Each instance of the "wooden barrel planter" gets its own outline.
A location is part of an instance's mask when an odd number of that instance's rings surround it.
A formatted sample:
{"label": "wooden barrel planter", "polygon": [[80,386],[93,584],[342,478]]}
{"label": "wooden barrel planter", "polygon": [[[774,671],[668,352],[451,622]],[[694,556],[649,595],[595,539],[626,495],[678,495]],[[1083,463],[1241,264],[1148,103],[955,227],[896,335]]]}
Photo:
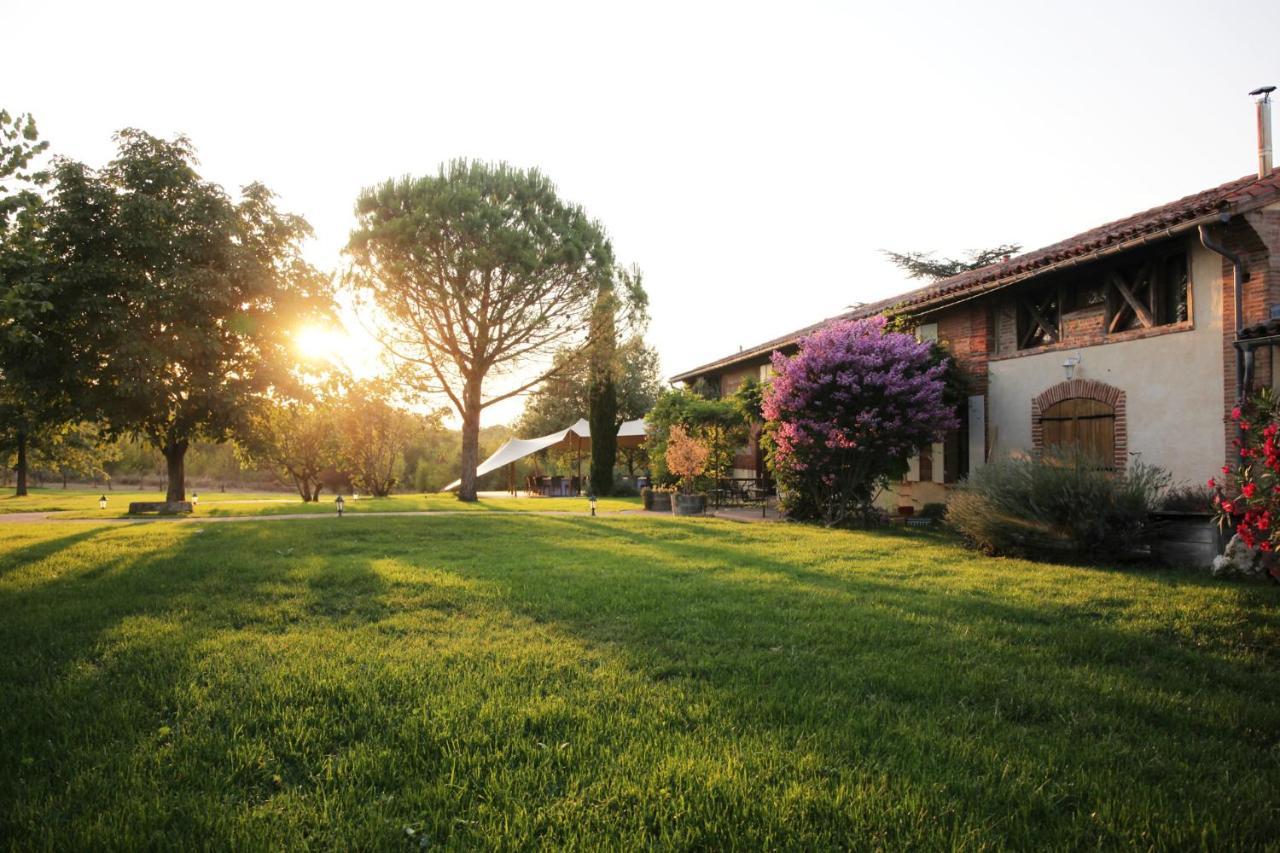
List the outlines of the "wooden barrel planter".
{"label": "wooden barrel planter", "polygon": [[701,515],[705,514],[706,504],[706,495],[697,494],[691,495],[677,494],[675,497],[675,503],[674,514],[678,516],[686,516]]}
{"label": "wooden barrel planter", "polygon": [[1223,533],[1212,517],[1203,513],[1166,511],[1151,514],[1155,529],[1152,541],[1152,553],[1159,561],[1173,565],[1191,565],[1208,569],[1216,557],[1222,554],[1226,545]]}
{"label": "wooden barrel planter", "polygon": [[656,512],[672,512],[671,492],[657,492],[655,491],[650,493],[649,500],[645,507],[648,510]]}

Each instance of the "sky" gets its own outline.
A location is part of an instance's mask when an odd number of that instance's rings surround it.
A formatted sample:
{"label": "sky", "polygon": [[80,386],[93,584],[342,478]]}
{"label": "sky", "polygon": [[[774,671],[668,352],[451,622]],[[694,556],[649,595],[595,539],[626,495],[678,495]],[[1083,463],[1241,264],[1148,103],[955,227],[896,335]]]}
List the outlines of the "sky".
{"label": "sky", "polygon": [[[0,106],[34,114],[55,152],[99,166],[111,157],[113,131],[132,125],[160,135],[187,134],[198,148],[203,175],[232,189],[258,179],[279,194],[281,207],[307,217],[317,234],[307,253],[321,268],[338,269],[360,189],[393,176],[434,173],[449,158],[468,157],[539,168],[607,229],[620,259],[643,270],[653,316],[647,334],[668,376],[838,313],[851,304],[887,297],[915,287],[879,250],[934,250],[945,256],[1010,241],[1033,249],[1103,223],[1248,174],[1257,168],[1252,88],[1280,83],[1280,2],[1126,2],[674,3],[172,3],[22,3],[0,0],[6,38]],[[487,424],[516,418],[521,403],[491,409]]]}

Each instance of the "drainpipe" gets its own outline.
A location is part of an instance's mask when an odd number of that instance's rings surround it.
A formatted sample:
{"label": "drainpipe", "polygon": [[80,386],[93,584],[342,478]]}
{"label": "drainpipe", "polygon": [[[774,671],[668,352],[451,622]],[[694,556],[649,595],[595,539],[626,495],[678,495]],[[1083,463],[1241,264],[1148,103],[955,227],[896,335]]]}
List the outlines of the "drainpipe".
{"label": "drainpipe", "polygon": [[1250,278],[1242,258],[1214,240],[1209,233],[1207,225],[1201,223],[1198,227],[1199,238],[1204,247],[1228,260],[1233,266],[1234,306],[1234,346],[1236,354],[1236,383],[1238,403],[1243,403],[1248,388],[1252,381],[1253,355],[1253,347],[1243,346],[1239,336],[1243,327],[1242,284]]}

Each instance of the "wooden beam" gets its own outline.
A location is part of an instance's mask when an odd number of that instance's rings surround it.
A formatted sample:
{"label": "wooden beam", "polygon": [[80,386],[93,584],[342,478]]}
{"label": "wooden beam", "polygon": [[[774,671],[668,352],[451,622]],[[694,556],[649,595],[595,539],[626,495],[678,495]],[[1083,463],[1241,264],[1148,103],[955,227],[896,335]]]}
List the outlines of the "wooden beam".
{"label": "wooden beam", "polygon": [[1027,299],[1024,304],[1035,322],[1048,334],[1056,341],[1059,337],[1057,326],[1053,323],[1041,312],[1041,308],[1036,306],[1034,301]]}
{"label": "wooden beam", "polygon": [[[1114,286],[1137,317],[1144,327],[1151,328],[1154,324],[1154,320],[1148,308],[1138,299],[1120,274],[1114,271],[1109,275],[1109,280]],[[1114,326],[1122,313],[1117,311],[1117,316],[1112,325]]]}

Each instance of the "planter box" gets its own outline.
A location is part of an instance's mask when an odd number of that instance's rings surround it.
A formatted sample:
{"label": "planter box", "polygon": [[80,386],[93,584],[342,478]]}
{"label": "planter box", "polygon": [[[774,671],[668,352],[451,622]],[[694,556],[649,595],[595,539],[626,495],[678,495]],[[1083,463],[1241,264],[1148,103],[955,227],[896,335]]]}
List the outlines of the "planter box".
{"label": "planter box", "polygon": [[645,508],[651,511],[660,512],[672,512],[672,494],[668,492],[651,492],[650,496]]}
{"label": "planter box", "polygon": [[706,495],[690,495],[676,494],[675,499],[674,515],[685,516],[701,515],[705,514],[706,504]]}
{"label": "planter box", "polygon": [[1202,513],[1179,512],[1160,512],[1151,514],[1156,526],[1151,546],[1153,555],[1162,562],[1173,565],[1191,565],[1207,568],[1212,565],[1214,558],[1222,554],[1226,543],[1222,532],[1211,517]]}
{"label": "planter box", "polygon": [[192,513],[193,505],[190,501],[172,502],[162,502],[130,502],[128,512],[130,514],[141,514],[148,513],[169,514]]}

